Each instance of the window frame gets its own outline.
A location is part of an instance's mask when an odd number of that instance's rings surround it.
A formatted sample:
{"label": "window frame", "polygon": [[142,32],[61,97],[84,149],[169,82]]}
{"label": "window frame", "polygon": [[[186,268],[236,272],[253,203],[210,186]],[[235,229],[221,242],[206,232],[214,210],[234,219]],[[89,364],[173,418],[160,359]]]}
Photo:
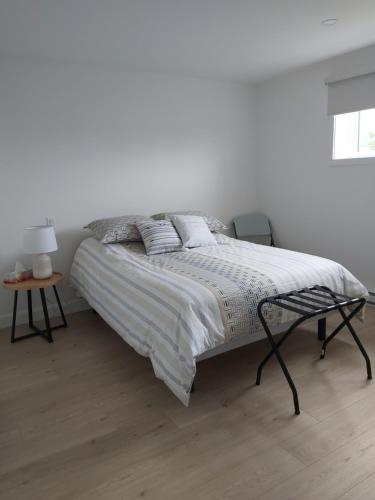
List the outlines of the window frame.
{"label": "window frame", "polygon": [[358,166],[375,165],[375,156],[363,157],[356,158],[334,159],[333,157],[334,153],[335,125],[335,118],[336,114],[329,117],[329,134],[330,138],[329,155],[329,166]]}

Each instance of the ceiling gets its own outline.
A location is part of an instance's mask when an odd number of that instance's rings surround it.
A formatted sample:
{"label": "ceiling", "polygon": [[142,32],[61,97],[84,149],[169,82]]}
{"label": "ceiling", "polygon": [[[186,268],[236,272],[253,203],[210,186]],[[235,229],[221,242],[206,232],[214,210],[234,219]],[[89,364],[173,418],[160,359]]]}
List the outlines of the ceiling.
{"label": "ceiling", "polygon": [[[107,67],[253,82],[261,81],[277,74],[367,45],[375,43],[375,0],[0,0],[0,56],[30,58],[60,62],[98,65]],[[323,18],[339,17],[339,23],[330,27],[320,25]]]}

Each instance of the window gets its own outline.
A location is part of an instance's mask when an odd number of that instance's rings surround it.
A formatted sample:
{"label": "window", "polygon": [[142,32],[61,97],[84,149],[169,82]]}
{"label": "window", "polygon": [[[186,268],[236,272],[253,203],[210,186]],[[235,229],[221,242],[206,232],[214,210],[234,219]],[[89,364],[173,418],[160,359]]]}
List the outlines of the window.
{"label": "window", "polygon": [[340,114],[334,116],[333,140],[333,152],[332,156],[333,160],[339,160],[375,157],[375,108],[348,113]]}

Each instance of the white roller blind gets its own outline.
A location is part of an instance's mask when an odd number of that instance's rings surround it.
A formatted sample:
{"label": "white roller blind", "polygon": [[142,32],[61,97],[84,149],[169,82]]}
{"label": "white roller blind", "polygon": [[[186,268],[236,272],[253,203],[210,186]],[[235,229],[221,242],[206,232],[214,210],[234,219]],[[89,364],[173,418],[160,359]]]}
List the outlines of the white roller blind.
{"label": "white roller blind", "polygon": [[347,113],[371,108],[375,108],[375,73],[363,75],[349,78],[344,80],[327,83],[328,87],[328,114],[333,115]]}

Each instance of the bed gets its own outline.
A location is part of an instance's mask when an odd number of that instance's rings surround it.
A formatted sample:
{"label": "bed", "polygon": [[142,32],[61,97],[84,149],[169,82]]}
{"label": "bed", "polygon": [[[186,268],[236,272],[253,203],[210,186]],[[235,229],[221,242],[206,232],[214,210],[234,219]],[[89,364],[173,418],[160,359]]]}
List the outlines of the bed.
{"label": "bed", "polygon": [[[218,245],[203,247],[160,255],[147,256],[142,243],[103,244],[93,238],[86,238],[77,249],[71,269],[71,282],[78,292],[124,340],[140,354],[150,358],[155,373],[184,404],[188,405],[195,374],[197,361],[244,344],[258,340],[265,336],[256,313],[257,304],[265,297],[317,284],[325,285],[338,292],[354,297],[367,297],[367,289],[344,267],[331,260],[292,251],[236,240],[227,236],[216,234]],[[268,322],[277,331],[294,318],[294,313],[270,306],[265,312]]]}

